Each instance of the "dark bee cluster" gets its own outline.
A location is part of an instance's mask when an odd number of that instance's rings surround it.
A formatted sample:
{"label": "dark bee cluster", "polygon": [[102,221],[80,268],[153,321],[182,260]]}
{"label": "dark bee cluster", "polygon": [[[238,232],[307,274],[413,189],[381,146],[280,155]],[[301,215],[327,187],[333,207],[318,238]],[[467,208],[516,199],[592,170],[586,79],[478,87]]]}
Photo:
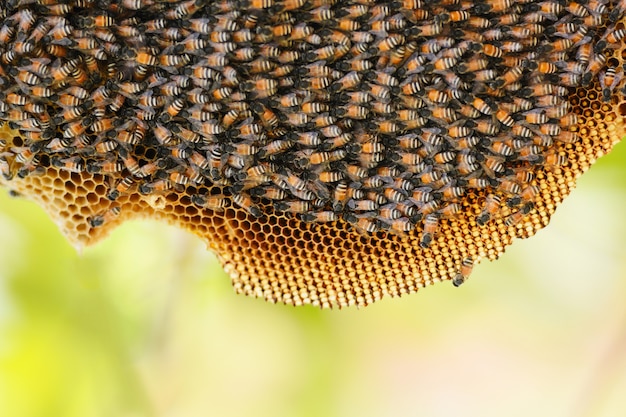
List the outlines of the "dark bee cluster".
{"label": "dark bee cluster", "polygon": [[[531,184],[537,169],[565,164],[565,157],[554,150],[554,143],[575,143],[577,118],[567,100],[572,88],[588,85],[599,75],[607,101],[621,82],[623,69],[606,58],[606,51],[620,43],[626,31],[616,24],[626,13],[626,3],[597,0],[564,1],[462,0],[423,1],[243,0],[218,1],[106,0],[13,0],[0,10],[0,119],[22,136],[0,154],[0,166],[4,177],[33,175],[48,166],[110,177],[110,200],[135,190],[148,196],[172,189],[191,190],[193,205],[219,211],[234,203],[258,218],[268,210],[294,213],[305,221],[327,222],[343,219],[365,233],[388,231],[400,234],[421,229],[420,245],[429,246],[441,220],[456,215],[466,194],[479,192],[487,196],[476,222],[483,225],[506,204],[513,210],[506,223],[513,224],[531,210],[538,188]],[[117,207],[91,220],[95,228],[120,211]]]}

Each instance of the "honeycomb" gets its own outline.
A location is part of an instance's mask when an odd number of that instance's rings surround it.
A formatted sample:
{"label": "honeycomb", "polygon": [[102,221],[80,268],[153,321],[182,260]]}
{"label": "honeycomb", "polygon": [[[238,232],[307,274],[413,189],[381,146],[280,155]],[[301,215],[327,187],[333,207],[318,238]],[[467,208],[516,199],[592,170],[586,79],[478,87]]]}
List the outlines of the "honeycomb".
{"label": "honeycomb", "polygon": [[[138,182],[131,182],[113,199],[110,194],[124,178],[121,173],[103,174],[84,169],[73,169],[54,162],[53,158],[41,157],[36,165],[21,164],[8,150],[25,148],[29,141],[16,126],[6,122],[0,129],[0,156],[5,155],[4,174],[26,169],[27,175],[0,175],[0,184],[41,205],[75,247],[79,248],[99,242],[121,223],[134,218],[157,219],[187,230],[200,237],[217,255],[225,270],[231,277],[236,292],[276,302],[295,305],[311,304],[325,308],[367,305],[386,296],[402,296],[439,281],[451,280],[457,286],[469,277],[472,267],[483,259],[496,260],[516,238],[527,238],[546,225],[556,208],[575,186],[576,179],[591,166],[596,159],[609,152],[625,133],[626,102],[619,77],[607,94],[604,68],[623,68],[626,47],[620,38],[619,44],[598,53],[606,55],[606,60],[582,86],[570,88],[567,98],[571,112],[577,116],[576,124],[569,129],[579,138],[572,143],[556,141],[549,147],[552,154],[562,157],[562,164],[537,164],[530,184],[539,188],[524,210],[501,201],[487,220],[480,220],[491,193],[489,189],[470,189],[454,202],[461,208],[453,215],[440,218],[431,242],[424,244],[422,226],[400,233],[382,230],[369,232],[357,229],[343,215],[331,221],[313,222],[287,212],[266,200],[255,201],[259,213],[234,200],[227,184],[209,181],[145,193]],[[154,141],[138,144],[133,150],[135,157],[152,160],[162,151]],[[196,203],[199,195],[205,198],[227,196],[220,207],[208,208]],[[505,8],[512,6],[512,2],[503,2]],[[623,22],[617,22],[616,27],[623,29]],[[265,1],[254,5],[265,6]]]}
{"label": "honeycomb", "polygon": [[[535,207],[514,226],[506,226],[507,207],[485,227],[479,227],[474,219],[481,209],[485,195],[473,194],[463,201],[461,214],[456,220],[443,220],[436,238],[429,248],[419,247],[419,233],[414,231],[402,236],[381,232],[370,237],[355,231],[343,220],[325,224],[307,223],[288,214],[272,212],[261,218],[255,218],[243,208],[232,205],[221,212],[198,208],[191,201],[194,189],[145,197],[137,192],[122,196],[114,203],[107,198],[108,185],[105,176],[70,172],[50,166],[40,175],[7,181],[0,178],[2,185],[40,204],[76,248],[92,245],[104,238],[116,227],[125,221],[137,218],[157,219],[189,231],[201,238],[217,255],[226,272],[230,275],[236,292],[276,302],[295,305],[310,304],[323,307],[365,306],[386,296],[403,296],[437,282],[455,279],[464,258],[471,258],[476,264],[483,259],[496,260],[516,238],[528,238],[547,225],[556,208],[575,186],[576,179],[600,157],[608,153],[625,134],[626,101],[623,96],[615,97],[608,104],[601,99],[601,89],[597,81],[588,88],[581,88],[570,94],[570,102],[579,117],[577,129],[581,139],[578,143],[560,145],[558,152],[567,157],[567,165],[538,173],[535,184],[542,190],[535,200]],[[101,213],[109,213],[115,205],[122,208],[118,216],[111,216],[102,227],[89,228],[89,220]],[[21,138],[4,127],[0,136],[10,144],[19,144]],[[615,51],[614,57],[621,62],[626,49]],[[218,194],[221,190],[214,188],[206,192]]]}

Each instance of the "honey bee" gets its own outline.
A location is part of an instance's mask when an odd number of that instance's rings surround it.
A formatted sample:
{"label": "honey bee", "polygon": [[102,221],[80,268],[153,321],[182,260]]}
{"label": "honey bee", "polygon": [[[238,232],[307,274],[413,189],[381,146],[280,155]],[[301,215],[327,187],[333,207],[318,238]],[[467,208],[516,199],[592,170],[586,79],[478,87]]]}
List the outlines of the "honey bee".
{"label": "honey bee", "polygon": [[74,137],[79,136],[85,132],[87,128],[93,123],[94,119],[91,117],[86,117],[81,120],[77,120],[66,124],[63,130],[63,136],[66,138],[70,138]]}
{"label": "honey bee", "polygon": [[122,0],[121,5],[122,3],[122,6],[130,10],[138,10],[140,9],[142,5],[142,1],[140,0]]}
{"label": "honey bee", "polygon": [[533,206],[529,205],[524,205],[521,209],[514,213],[513,213],[505,218],[504,223],[507,227],[510,227],[516,225],[521,221],[523,220],[525,216],[529,213]]}
{"label": "honey bee", "polygon": [[274,208],[279,211],[282,211],[297,214],[303,214],[309,212],[311,209],[311,203],[308,201],[283,201],[275,203]]}
{"label": "honey bee", "polygon": [[429,214],[424,217],[423,224],[423,232],[419,242],[420,247],[424,248],[428,248],[432,242],[434,234],[437,232],[439,225],[439,219],[437,215],[433,214]]}
{"label": "honey bee", "polygon": [[503,55],[503,50],[497,46],[493,44],[485,44],[483,47],[483,53],[487,56],[494,58],[501,58]]}
{"label": "honey bee", "polygon": [[357,232],[365,236],[368,236],[380,230],[380,226],[376,220],[366,216],[355,215],[350,213],[346,213],[343,218],[354,227]]}
{"label": "honey bee", "polygon": [[453,285],[457,287],[464,283],[468,279],[471,274],[474,264],[472,258],[467,257],[462,260],[460,270],[458,274],[456,274],[452,281]]}
{"label": "honey bee", "polygon": [[[214,136],[219,134],[224,133],[224,128],[220,125],[218,120],[214,119],[205,120],[201,125],[195,123],[191,123],[194,127],[194,131],[205,137],[210,138]],[[256,128],[249,124],[252,119],[244,121],[236,130],[236,131],[242,138],[248,135],[252,135],[257,134]]]}
{"label": "honey bee", "polygon": [[491,115],[493,114],[493,110],[491,106],[489,104],[479,97],[475,97],[471,103],[474,108],[480,112],[487,115]]}
{"label": "honey bee", "polygon": [[157,192],[161,192],[166,191],[172,188],[171,182],[167,179],[157,179],[156,181],[143,183],[139,187],[139,192],[144,195],[145,195]]}
{"label": "honey bee", "polygon": [[489,194],[485,200],[484,207],[479,216],[477,216],[476,221],[479,226],[483,226],[486,225],[493,215],[497,213],[500,208],[501,198],[498,196],[493,194]]}
{"label": "honey bee", "polygon": [[[53,165],[62,169],[66,171],[78,173],[85,171],[85,164],[82,158],[78,156],[70,157],[66,158],[56,157],[50,158]],[[18,157],[15,161],[21,162]]]}
{"label": "honey bee", "polygon": [[497,123],[492,122],[491,120],[485,119],[479,119],[475,121],[470,119],[466,124],[466,128],[467,127],[483,134],[491,136],[495,136],[500,130],[500,128]]}
{"label": "honey bee", "polygon": [[607,31],[603,38],[608,44],[613,45],[617,44],[622,41],[626,35],[626,29],[622,28],[618,29],[617,30],[613,28],[612,30]]}
{"label": "honey bee", "polygon": [[124,177],[116,183],[113,189],[107,194],[107,198],[112,201],[114,201],[118,199],[120,195],[129,193],[130,188],[134,185],[134,181],[132,177]]}
{"label": "honey bee", "polygon": [[456,158],[456,154],[455,152],[447,151],[443,151],[445,152],[441,152],[434,155],[433,159],[436,163],[441,164],[445,164],[455,159]]}
{"label": "honey bee", "polygon": [[582,85],[587,86],[591,81],[593,76],[599,72],[604,66],[607,59],[605,54],[601,53],[599,54],[594,54],[587,67],[586,71],[582,77]]}
{"label": "honey bee", "polygon": [[0,173],[2,174],[3,178],[7,180],[11,180],[13,176],[13,174],[9,163],[4,156],[0,156]]}
{"label": "honey bee", "polygon": [[403,215],[396,207],[396,203],[392,203],[379,207],[377,218],[383,222],[388,223],[398,219]]}
{"label": "honey bee", "polygon": [[551,167],[556,167],[566,165],[568,160],[567,160],[567,156],[552,152],[545,155],[545,162],[546,166]]}
{"label": "honey bee", "polygon": [[300,218],[305,222],[333,222],[338,220],[338,217],[336,213],[332,211],[324,211],[320,212],[303,213]]}
{"label": "honey bee", "polygon": [[393,188],[387,188],[383,191],[383,195],[388,201],[393,202],[399,202],[405,200],[406,196],[406,191],[402,190],[398,190]]}
{"label": "honey bee", "polygon": [[447,131],[447,135],[454,139],[464,138],[465,137],[469,136],[472,132],[471,128],[470,128],[466,126],[462,126],[459,124],[464,122],[464,120],[460,120],[459,123],[456,123],[455,123],[449,127]]}
{"label": "honey bee", "polygon": [[510,207],[515,207],[521,204],[528,205],[533,203],[535,199],[539,194],[540,190],[538,186],[534,185],[531,185],[526,187],[516,196],[512,198],[507,201],[507,205]]}
{"label": "honey bee", "polygon": [[621,81],[623,77],[624,73],[620,70],[619,73],[615,67],[610,67],[600,74],[600,82],[603,88],[602,91],[603,101],[610,101],[613,92]]}
{"label": "honey bee", "polygon": [[103,225],[108,224],[118,218],[121,212],[121,206],[114,206],[109,209],[101,213],[91,217],[87,218],[89,225],[93,228],[102,227]]}
{"label": "honey bee", "polygon": [[203,208],[215,211],[222,211],[229,206],[230,200],[226,196],[222,195],[206,195],[194,194],[191,198],[191,202]]}
{"label": "honey bee", "polygon": [[377,210],[380,205],[374,201],[367,199],[361,200],[349,199],[346,205],[350,210],[355,211],[360,211],[369,212]]}

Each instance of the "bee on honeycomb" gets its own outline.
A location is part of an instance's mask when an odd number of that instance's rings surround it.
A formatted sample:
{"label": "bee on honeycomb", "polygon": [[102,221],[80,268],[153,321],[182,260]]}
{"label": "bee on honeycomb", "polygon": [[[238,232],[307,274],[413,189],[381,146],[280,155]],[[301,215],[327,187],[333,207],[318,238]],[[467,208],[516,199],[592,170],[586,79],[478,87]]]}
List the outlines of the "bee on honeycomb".
{"label": "bee on honeycomb", "polygon": [[47,207],[77,247],[95,242],[128,217],[151,217],[177,224],[203,237],[221,259],[239,292],[285,303],[329,306],[365,305],[387,295],[401,295],[445,278],[461,285],[481,258],[495,259],[515,237],[527,237],[547,224],[555,206],[573,189],[575,178],[624,135],[623,39],[626,5],[623,1],[499,0],[458,1],[200,0],[157,2],[150,0],[8,0],[0,12],[0,182]]}

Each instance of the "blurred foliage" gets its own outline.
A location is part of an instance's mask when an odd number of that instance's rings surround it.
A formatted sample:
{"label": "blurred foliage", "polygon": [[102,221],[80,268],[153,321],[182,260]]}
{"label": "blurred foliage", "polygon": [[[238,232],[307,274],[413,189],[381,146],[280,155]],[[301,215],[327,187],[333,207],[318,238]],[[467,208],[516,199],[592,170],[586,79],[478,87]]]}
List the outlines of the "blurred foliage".
{"label": "blurred foliage", "polygon": [[469,282],[457,289],[447,282],[401,299],[388,299],[361,310],[323,311],[310,307],[293,308],[235,295],[217,261],[198,239],[180,230],[152,222],[131,222],[117,229],[108,240],[77,255],[46,216],[34,203],[0,194],[0,417],[49,417],[342,416],[418,415],[423,416],[621,416],[626,408],[626,221],[622,211],[626,201],[626,148],[622,144],[587,173],[547,227],[530,240],[516,242],[499,261],[478,266]]}

